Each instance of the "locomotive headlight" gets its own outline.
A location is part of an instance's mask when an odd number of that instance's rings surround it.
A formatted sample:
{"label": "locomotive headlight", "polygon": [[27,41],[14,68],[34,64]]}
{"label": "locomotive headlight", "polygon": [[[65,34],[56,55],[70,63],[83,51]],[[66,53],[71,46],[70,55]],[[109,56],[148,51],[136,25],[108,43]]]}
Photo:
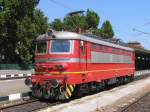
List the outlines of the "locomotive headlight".
{"label": "locomotive headlight", "polygon": [[32,83],[31,77],[27,77],[25,80],[25,85],[30,86]]}

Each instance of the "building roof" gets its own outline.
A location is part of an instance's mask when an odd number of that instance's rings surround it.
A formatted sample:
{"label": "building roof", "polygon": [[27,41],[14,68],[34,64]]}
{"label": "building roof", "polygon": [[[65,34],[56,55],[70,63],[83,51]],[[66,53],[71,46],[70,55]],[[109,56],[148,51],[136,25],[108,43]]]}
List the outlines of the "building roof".
{"label": "building roof", "polygon": [[143,48],[134,48],[135,52],[139,54],[145,54],[150,55],[150,50],[147,50]]}
{"label": "building roof", "polygon": [[128,44],[142,44],[140,42],[136,41],[129,41]]}

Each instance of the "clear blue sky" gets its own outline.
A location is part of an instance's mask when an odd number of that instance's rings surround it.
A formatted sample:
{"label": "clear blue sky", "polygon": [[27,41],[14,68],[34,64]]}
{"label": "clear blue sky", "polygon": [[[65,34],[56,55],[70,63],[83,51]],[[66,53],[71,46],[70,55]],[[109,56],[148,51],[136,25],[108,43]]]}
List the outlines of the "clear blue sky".
{"label": "clear blue sky", "polygon": [[108,19],[111,23],[113,27],[115,34],[116,37],[120,38],[124,41],[126,42],[131,41],[137,41],[141,42],[144,47],[148,49],[150,49],[150,35],[147,35],[141,34],[138,32],[133,31],[133,28],[136,28],[145,32],[150,33],[150,0],[40,0],[40,2],[38,6],[38,8],[42,10],[47,17],[49,18],[49,22],[53,21],[55,18],[59,18],[63,19],[65,15],[69,12],[79,10],[85,10],[89,9],[93,10],[99,14],[100,18],[100,22],[99,27],[101,27],[101,25],[104,21]]}

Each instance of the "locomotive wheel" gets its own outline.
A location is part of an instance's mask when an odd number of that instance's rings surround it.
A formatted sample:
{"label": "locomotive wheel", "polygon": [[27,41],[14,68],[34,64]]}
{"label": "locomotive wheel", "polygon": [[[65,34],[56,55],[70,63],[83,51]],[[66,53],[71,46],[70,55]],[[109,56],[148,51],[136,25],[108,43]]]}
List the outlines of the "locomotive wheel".
{"label": "locomotive wheel", "polygon": [[117,79],[117,84],[118,86],[122,84],[121,79],[119,76]]}
{"label": "locomotive wheel", "polygon": [[127,82],[128,84],[131,80],[130,76],[127,76]]}
{"label": "locomotive wheel", "polygon": [[125,84],[127,83],[126,78],[127,77],[122,77],[122,81],[124,85]]}
{"label": "locomotive wheel", "polygon": [[117,84],[120,85],[124,84],[125,82],[125,78],[123,77],[118,77],[118,81]]}
{"label": "locomotive wheel", "polygon": [[125,79],[125,84],[130,82],[131,80],[130,81],[130,76],[126,76]]}
{"label": "locomotive wheel", "polygon": [[106,82],[104,81],[102,81],[102,88],[103,90],[106,86]]}
{"label": "locomotive wheel", "polygon": [[32,92],[32,96],[39,98],[43,97],[42,96],[42,90],[38,87],[33,87]]}
{"label": "locomotive wheel", "polygon": [[124,77],[124,84],[127,84],[128,82],[128,77],[126,77],[128,76]]}
{"label": "locomotive wheel", "polygon": [[131,75],[130,77],[130,81],[133,81],[134,79],[134,75]]}
{"label": "locomotive wheel", "polygon": [[49,99],[50,98],[50,94],[49,96],[50,92],[48,89],[48,91],[44,91],[43,89],[42,93],[42,97],[45,99]]}
{"label": "locomotive wheel", "polygon": [[98,86],[96,91],[98,92],[104,89],[106,85],[105,86],[105,81],[104,80],[100,82],[99,81]]}
{"label": "locomotive wheel", "polygon": [[77,85],[74,92],[73,96],[79,97],[79,98],[83,96],[83,94],[80,88],[82,88],[80,86],[82,85]]}
{"label": "locomotive wheel", "polygon": [[102,82],[98,82],[96,85],[96,92],[97,92],[101,91],[103,87]]}

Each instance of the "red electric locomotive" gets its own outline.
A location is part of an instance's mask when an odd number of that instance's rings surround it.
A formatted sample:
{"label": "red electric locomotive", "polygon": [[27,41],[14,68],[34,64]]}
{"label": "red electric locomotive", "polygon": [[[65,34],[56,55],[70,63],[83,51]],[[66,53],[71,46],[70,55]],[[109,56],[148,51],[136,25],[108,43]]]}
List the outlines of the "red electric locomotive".
{"label": "red electric locomotive", "polygon": [[67,99],[74,95],[78,95],[79,96],[86,92],[102,90],[101,89],[105,86],[110,84],[119,83],[119,84],[129,80],[133,80],[135,68],[134,56],[134,52],[131,48],[111,43],[101,40],[97,39],[87,36],[75,33],[63,31],[59,32],[50,32],[47,34],[41,35],[37,38],[36,42],[35,63],[35,72],[32,76],[27,78],[25,82],[27,85],[31,85],[33,95],[39,98]]}

